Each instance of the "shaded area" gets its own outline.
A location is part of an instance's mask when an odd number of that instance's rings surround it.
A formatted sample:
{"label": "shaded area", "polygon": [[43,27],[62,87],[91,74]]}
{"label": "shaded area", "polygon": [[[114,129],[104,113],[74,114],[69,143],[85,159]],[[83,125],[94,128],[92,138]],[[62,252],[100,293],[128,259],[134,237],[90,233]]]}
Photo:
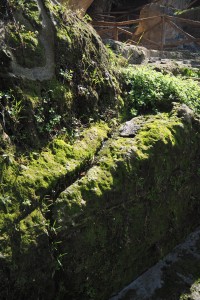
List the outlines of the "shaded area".
{"label": "shaded area", "polygon": [[196,300],[200,299],[200,228],[198,228],[193,233],[189,235],[183,243],[179,245],[169,254],[165,258],[139,277],[117,295],[111,298],[110,300],[176,300]]}

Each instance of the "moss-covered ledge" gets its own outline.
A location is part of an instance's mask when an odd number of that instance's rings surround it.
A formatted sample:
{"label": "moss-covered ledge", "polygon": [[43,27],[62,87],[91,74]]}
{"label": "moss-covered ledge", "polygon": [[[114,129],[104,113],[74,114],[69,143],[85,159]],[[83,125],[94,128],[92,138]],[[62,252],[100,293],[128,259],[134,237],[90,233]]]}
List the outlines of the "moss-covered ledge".
{"label": "moss-covered ledge", "polygon": [[[0,174],[1,183],[0,214],[0,226],[1,232],[7,231],[7,219],[17,224],[38,207],[40,207],[51,199],[65,187],[78,177],[80,172],[86,169],[100,148],[110,129],[105,123],[100,122],[83,131],[73,144],[66,142],[61,138],[56,138],[44,149],[40,153],[32,152],[28,161],[21,157],[15,158],[14,150],[8,149],[3,152],[4,154],[0,156],[1,173]],[[0,248],[0,252],[7,251],[4,247]]]}
{"label": "moss-covered ledge", "polygon": [[198,224],[198,212],[200,191],[199,184],[199,158],[200,135],[196,127],[199,129],[199,123],[183,118],[176,110],[170,114],[160,114],[153,116],[145,117],[145,121],[135,137],[121,137],[116,135],[105,144],[98,157],[98,163],[89,170],[86,175],[67,188],[57,199],[54,209],[54,219],[57,225],[57,239],[61,258],[62,270],[59,274],[60,281],[59,300],[66,294],[73,299],[106,299],[150,266],[165,254]]}

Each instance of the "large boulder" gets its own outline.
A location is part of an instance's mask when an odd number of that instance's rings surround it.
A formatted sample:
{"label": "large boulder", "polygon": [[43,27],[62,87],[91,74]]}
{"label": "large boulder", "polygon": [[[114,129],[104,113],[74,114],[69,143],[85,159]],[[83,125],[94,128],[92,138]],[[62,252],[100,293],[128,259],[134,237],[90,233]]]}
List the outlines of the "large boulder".
{"label": "large boulder", "polygon": [[[48,140],[59,128],[71,128],[74,119],[81,117],[86,124],[90,118],[97,118],[106,111],[108,107],[117,104],[117,84],[114,73],[109,66],[108,55],[105,47],[93,28],[70,11],[66,12],[62,5],[56,5],[49,1],[44,2],[39,0],[26,2],[10,2],[7,6],[8,16],[1,20],[2,29],[0,33],[2,38],[0,48],[1,67],[0,76],[0,86],[5,103],[1,109],[4,110],[6,126],[10,128],[9,134],[19,136],[18,143],[24,137],[23,143],[28,144],[43,143],[44,139]],[[46,103],[50,106],[40,110],[40,106]],[[46,119],[48,126],[44,125]],[[65,117],[60,116],[64,113]],[[58,103],[62,103],[61,107]]]}

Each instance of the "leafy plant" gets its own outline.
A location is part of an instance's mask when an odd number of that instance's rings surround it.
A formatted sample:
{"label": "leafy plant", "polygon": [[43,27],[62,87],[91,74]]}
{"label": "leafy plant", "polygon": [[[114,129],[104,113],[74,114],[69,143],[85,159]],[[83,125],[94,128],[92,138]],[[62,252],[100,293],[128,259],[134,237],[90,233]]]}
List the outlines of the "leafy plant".
{"label": "leafy plant", "polygon": [[83,18],[85,20],[83,21],[90,22],[92,21],[92,18],[89,16],[91,15],[85,14]]}
{"label": "leafy plant", "polygon": [[23,108],[22,102],[20,99],[19,101],[15,99],[14,100],[11,106],[8,110],[9,111],[7,111],[9,115],[15,124],[17,124],[22,117],[21,114],[21,112]]}
{"label": "leafy plant", "polygon": [[40,10],[39,12],[38,6],[36,1],[30,0],[29,1],[25,0],[7,0],[8,4],[12,10],[16,10],[21,11],[23,10],[23,12],[25,15],[25,16],[34,21],[37,25],[41,25]]}
{"label": "leafy plant", "polygon": [[179,70],[181,75],[184,76],[188,77],[192,77],[196,78],[200,77],[200,70],[196,70],[185,67],[183,68],[182,68]]}
{"label": "leafy plant", "polygon": [[49,90],[47,94],[42,100],[43,102],[43,104],[37,107],[35,114],[35,117],[38,129],[39,132],[45,134],[43,133],[47,133],[51,134],[53,131],[57,131],[57,126],[59,126],[61,120],[61,116],[56,110],[56,108],[52,107],[51,102],[51,98],[50,94],[54,91],[50,90]]}
{"label": "leafy plant", "polygon": [[5,212],[3,213],[8,213],[9,211],[9,207],[10,207],[12,203],[11,199],[9,195],[6,195],[0,194],[0,209],[3,208],[1,209]]}
{"label": "leafy plant", "polygon": [[125,100],[126,112],[129,117],[133,117],[139,114],[147,112],[153,112],[169,110],[172,102],[177,102],[184,103],[192,109],[198,113],[200,113],[200,88],[198,84],[192,80],[189,80],[178,78],[169,74],[165,75],[150,68],[146,67],[142,67],[134,68],[130,67],[122,72],[122,77],[126,84],[125,89],[124,96]]}
{"label": "leafy plant", "polygon": [[72,81],[73,77],[73,70],[66,70],[68,69],[63,70],[61,69],[59,74],[60,74],[63,79],[63,84],[65,80],[66,81],[69,82]]}

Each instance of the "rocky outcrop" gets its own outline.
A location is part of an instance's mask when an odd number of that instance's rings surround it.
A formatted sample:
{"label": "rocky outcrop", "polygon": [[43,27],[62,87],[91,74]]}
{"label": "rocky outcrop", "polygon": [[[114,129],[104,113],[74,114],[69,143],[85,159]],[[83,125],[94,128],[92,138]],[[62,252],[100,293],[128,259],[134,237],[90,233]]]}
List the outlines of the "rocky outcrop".
{"label": "rocky outcrop", "polygon": [[84,12],[91,6],[90,11],[92,14],[96,14],[105,12],[109,12],[113,4],[117,7],[118,6],[122,11],[124,7],[125,8],[129,7],[131,10],[131,6],[133,6],[133,8],[142,6],[151,3],[155,3],[159,5],[170,7],[174,7],[173,8],[182,10],[188,8],[192,1],[190,0],[159,0],[153,1],[155,0],[137,1],[132,1],[128,0],[124,1],[123,0],[119,1],[111,0],[106,1],[92,0],[86,0],[82,1],[76,0],[72,0],[68,1],[64,0],[60,0],[61,3],[68,6],[69,5],[74,9],[83,9],[83,13]]}
{"label": "rocky outcrop", "polygon": [[[114,82],[115,77],[113,71],[106,70],[105,65],[109,66],[108,57],[106,53],[105,48],[95,31],[83,21],[79,19],[72,13],[65,14],[61,5],[53,6],[50,0],[45,3],[38,0],[23,4],[16,4],[10,12],[10,16],[8,20],[3,21],[5,31],[1,46],[0,53],[2,67],[0,88],[4,90],[3,94],[5,99],[2,108],[4,110],[6,127],[12,128],[10,134],[15,134],[19,135],[19,127],[24,134],[26,142],[31,143],[39,142],[43,143],[44,137],[47,133],[47,141],[50,134],[60,127],[71,127],[72,119],[76,119],[79,113],[84,115],[85,123],[91,116],[89,111],[96,111],[96,116],[98,119],[99,108],[106,111],[102,101],[109,102],[109,98],[108,93],[112,93],[110,100],[116,99],[118,86]],[[61,112],[57,103],[62,101],[62,110],[68,110],[65,120],[61,115]],[[45,111],[39,109],[44,100],[52,108],[45,108]],[[18,97],[13,95],[7,91],[7,84],[14,89],[13,94],[17,93]],[[26,95],[22,92],[24,88],[24,81],[27,81],[26,88]],[[49,126],[42,125],[45,119],[48,120]],[[78,29],[73,26],[74,22],[80,25]],[[31,128],[32,135],[25,132]],[[39,113],[40,117],[36,119],[35,115]],[[105,89],[101,89],[101,85],[104,85]],[[52,84],[55,90],[52,93]],[[16,108],[17,114],[13,115]],[[75,102],[79,102],[77,108]],[[12,102],[13,97],[16,102]],[[45,81],[45,87],[42,85]],[[35,12],[31,15],[32,10]],[[72,40],[70,36],[74,36]],[[35,93],[31,92],[35,89]],[[27,104],[19,104],[23,102]],[[29,114],[29,118],[25,117]]]}
{"label": "rocky outcrop", "polygon": [[[138,27],[134,34],[140,37],[143,45],[151,49],[160,49],[162,44],[168,45],[172,45],[178,41],[183,40],[184,34],[180,31],[182,27],[182,29],[195,37],[198,37],[199,27],[192,24],[188,25],[186,22],[173,21],[178,23],[180,30],[176,29],[176,25],[174,26],[168,22],[162,23],[162,19],[158,16],[167,15],[176,15],[177,9],[183,9],[188,7],[188,3],[179,1],[176,3],[172,1],[172,5],[169,3],[166,4],[165,1],[159,1],[157,2],[146,5],[141,9],[140,16],[141,19],[154,17],[156,18],[144,20],[140,22]],[[198,20],[198,8],[194,9],[191,9],[182,13],[183,14],[178,14],[179,17],[192,19],[193,20]],[[188,43],[184,42],[187,49],[188,44],[192,44],[189,47],[195,51],[197,47],[189,42]],[[183,48],[183,45],[180,47]]]}

